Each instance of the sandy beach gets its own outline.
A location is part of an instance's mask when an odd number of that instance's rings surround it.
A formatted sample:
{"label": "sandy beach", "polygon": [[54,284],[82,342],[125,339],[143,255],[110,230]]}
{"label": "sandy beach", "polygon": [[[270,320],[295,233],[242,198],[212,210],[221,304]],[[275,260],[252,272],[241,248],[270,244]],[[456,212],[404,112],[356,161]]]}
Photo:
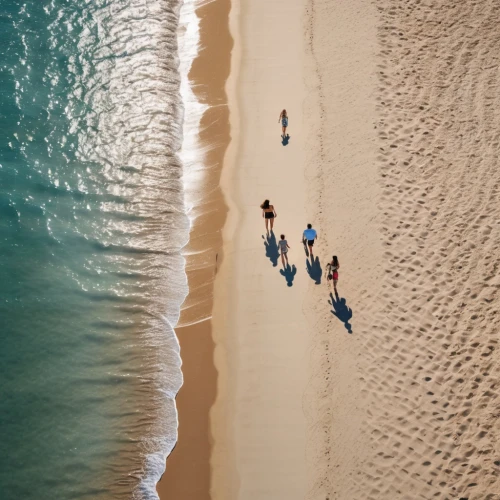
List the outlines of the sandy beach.
{"label": "sandy beach", "polygon": [[[185,384],[178,396],[179,438],[158,488],[161,500],[178,498],[226,500],[267,499],[389,500],[400,499],[500,500],[499,389],[498,359],[500,234],[498,152],[498,36],[495,1],[447,3],[352,0],[347,3],[314,0],[218,1],[203,6],[202,51],[192,75],[200,96],[209,88],[203,140],[214,146],[207,161],[210,174],[196,210],[198,215],[187,252],[190,291],[180,325],[202,318],[207,320],[179,329]],[[267,237],[259,206],[266,197],[276,207],[275,238],[284,232],[290,246],[290,269],[282,269],[274,237]],[[299,239],[309,221],[319,232],[314,261],[306,257]],[[323,271],[334,253],[340,260],[338,296],[330,294]],[[278,116],[283,107],[289,112],[289,138],[283,141]]]}
{"label": "sandy beach", "polygon": [[[311,279],[300,237],[307,224],[305,177],[305,133],[303,115],[305,92],[303,38],[292,35],[303,31],[302,16],[305,4],[297,1],[292,5],[285,1],[271,2],[241,2],[238,15],[241,55],[236,96],[238,111],[239,141],[233,167],[228,169],[223,188],[236,215],[225,231],[225,241],[230,242],[216,285],[216,295],[225,288],[225,307],[216,303],[214,321],[218,344],[226,355],[216,358],[216,367],[226,374],[228,381],[226,391],[218,390],[214,411],[216,416],[222,407],[228,416],[228,425],[223,428],[214,423],[213,480],[212,493],[214,498],[304,498],[307,490],[306,471],[306,423],[302,400],[307,382],[309,327],[302,309]],[[274,232],[268,239],[259,205],[268,197],[277,210]],[[289,252],[290,268],[283,270],[276,243],[281,233],[285,234],[291,248]],[[287,109],[290,118],[289,137],[283,141],[278,117],[283,108]],[[315,282],[318,278],[319,267],[310,263]],[[281,29],[276,29],[285,15],[286,21]],[[287,40],[285,51],[282,37]]]}
{"label": "sandy beach", "polygon": [[496,51],[500,43],[490,16],[496,2],[450,4],[383,2],[374,7],[369,2],[355,1],[343,6],[316,1],[310,17],[311,52],[316,61],[319,105],[328,134],[322,134],[316,185],[319,190],[325,178],[335,182],[322,192],[328,195],[322,222],[334,239],[327,241],[347,266],[340,271],[349,281],[342,289],[352,310],[353,342],[341,340],[338,322],[318,328],[317,340],[313,340],[315,382],[306,399],[313,410],[311,423],[314,470],[309,498],[416,499],[500,499],[498,425],[498,361],[494,361],[498,332],[498,279],[492,271],[499,265],[498,173],[491,152],[498,147],[498,118],[493,111],[499,95],[491,90],[497,77]]}

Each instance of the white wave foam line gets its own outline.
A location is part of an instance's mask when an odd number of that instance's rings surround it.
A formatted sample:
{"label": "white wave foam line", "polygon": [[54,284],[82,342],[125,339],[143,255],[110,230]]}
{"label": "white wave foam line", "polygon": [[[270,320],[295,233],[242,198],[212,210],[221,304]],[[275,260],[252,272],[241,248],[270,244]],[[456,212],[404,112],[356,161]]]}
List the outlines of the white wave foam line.
{"label": "white wave foam line", "polygon": [[[199,138],[200,121],[208,106],[201,103],[197,100],[189,81],[188,75],[194,60],[198,56],[200,39],[199,32],[199,24],[200,20],[196,13],[197,9],[204,4],[209,3],[205,0],[185,0],[180,11],[177,33],[178,44],[179,72],[181,78],[180,91],[181,99],[184,107],[182,132],[183,134],[181,150],[179,156],[183,165],[183,180],[185,192],[185,209],[190,221],[190,230],[192,226],[192,212],[193,200],[191,194],[196,186],[201,185],[204,175],[203,153]],[[178,436],[178,415],[174,400],[174,406],[176,426],[175,436],[166,436],[161,447],[161,451],[147,455],[145,468],[148,472],[141,481],[135,493],[139,494],[138,498],[150,500],[159,498],[156,491],[156,485],[160,479],[165,469],[166,460],[175,446]],[[165,394],[170,401],[172,394]],[[175,337],[175,332],[171,330]]]}
{"label": "white wave foam line", "polygon": [[196,13],[197,8],[209,2],[202,0],[186,0],[182,7],[179,25],[179,50],[181,83],[180,90],[182,100],[184,107],[183,136],[182,148],[180,152],[180,157],[183,164],[183,177],[185,192],[185,207],[192,224],[193,191],[203,182],[204,174],[204,149],[199,141],[200,123],[201,119],[208,106],[199,102],[194,93],[188,77],[193,60],[198,55],[200,38],[199,33],[199,19]]}
{"label": "white wave foam line", "polygon": [[202,323],[203,322],[208,321],[212,319],[212,315],[207,315],[209,316],[205,316],[200,319],[189,322],[183,323],[178,325],[178,327],[186,327],[191,326]]}

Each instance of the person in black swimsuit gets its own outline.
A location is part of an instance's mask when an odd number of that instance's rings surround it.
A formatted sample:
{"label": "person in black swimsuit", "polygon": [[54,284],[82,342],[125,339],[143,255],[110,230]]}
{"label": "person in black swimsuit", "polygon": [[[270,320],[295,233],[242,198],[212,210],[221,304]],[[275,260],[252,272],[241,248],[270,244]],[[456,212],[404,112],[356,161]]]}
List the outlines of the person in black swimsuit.
{"label": "person in black swimsuit", "polygon": [[269,200],[265,200],[260,207],[262,210],[262,216],[265,220],[265,224],[267,233],[269,236],[269,222],[270,224],[270,229],[272,233],[273,227],[275,217],[278,217],[273,205],[270,205]]}

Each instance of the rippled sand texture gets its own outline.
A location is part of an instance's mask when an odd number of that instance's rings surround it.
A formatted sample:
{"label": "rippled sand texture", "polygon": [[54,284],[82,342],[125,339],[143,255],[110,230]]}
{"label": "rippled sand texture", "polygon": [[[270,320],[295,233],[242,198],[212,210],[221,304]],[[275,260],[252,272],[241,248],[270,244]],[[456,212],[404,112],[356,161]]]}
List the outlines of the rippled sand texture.
{"label": "rippled sand texture", "polygon": [[[500,266],[500,176],[498,165],[500,122],[500,94],[498,88],[498,59],[500,52],[499,1],[393,1],[377,2],[379,56],[375,63],[378,80],[373,96],[376,100],[377,163],[380,195],[373,211],[373,222],[383,248],[382,255],[365,253],[375,274],[381,273],[380,281],[358,301],[364,312],[356,324],[356,300],[353,307],[353,339],[348,345],[338,329],[320,338],[324,384],[312,383],[319,394],[323,388],[322,417],[315,419],[315,433],[324,435],[324,446],[317,453],[319,475],[313,486],[314,498],[345,499],[500,499],[500,414],[498,353]],[[351,389],[362,391],[345,400],[325,392],[333,388],[327,378],[345,376],[340,355],[351,361]],[[360,419],[359,435],[337,440],[345,405],[354,402],[351,420],[344,426],[349,435],[353,420]],[[343,267],[340,275],[357,281],[360,271]],[[323,78],[324,99],[336,93]],[[342,196],[335,187],[322,191],[331,197]],[[349,19],[357,24],[355,11]]]}
{"label": "rippled sand texture", "polygon": [[500,51],[500,36],[497,23],[500,2],[391,2],[379,7],[381,22],[379,40],[382,47],[379,68],[378,126],[383,194],[380,205],[383,217],[386,275],[376,323],[378,333],[366,344],[373,361],[366,373],[366,389],[377,397],[371,420],[372,440],[377,443],[377,454],[367,465],[367,498],[392,498],[397,494],[409,498],[500,498],[500,451],[498,418],[500,414],[498,345],[500,284],[500,219],[498,153],[500,125],[498,82],[498,55]]}

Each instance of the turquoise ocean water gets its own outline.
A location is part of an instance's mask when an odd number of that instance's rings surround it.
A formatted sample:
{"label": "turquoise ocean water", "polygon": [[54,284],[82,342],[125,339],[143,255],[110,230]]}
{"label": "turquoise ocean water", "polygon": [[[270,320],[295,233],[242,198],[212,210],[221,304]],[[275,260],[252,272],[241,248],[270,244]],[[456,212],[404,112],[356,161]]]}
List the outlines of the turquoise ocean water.
{"label": "turquoise ocean water", "polygon": [[176,439],[175,394],[181,382],[179,350],[173,330],[187,288],[181,249],[187,240],[189,225],[183,206],[182,166],[176,154],[182,141],[182,106],[180,100],[176,33],[180,3],[176,0],[0,0],[0,39],[2,50],[0,73],[0,473],[0,497],[4,500],[46,500],[124,498],[155,498],[154,485],[164,466],[164,458]]}

